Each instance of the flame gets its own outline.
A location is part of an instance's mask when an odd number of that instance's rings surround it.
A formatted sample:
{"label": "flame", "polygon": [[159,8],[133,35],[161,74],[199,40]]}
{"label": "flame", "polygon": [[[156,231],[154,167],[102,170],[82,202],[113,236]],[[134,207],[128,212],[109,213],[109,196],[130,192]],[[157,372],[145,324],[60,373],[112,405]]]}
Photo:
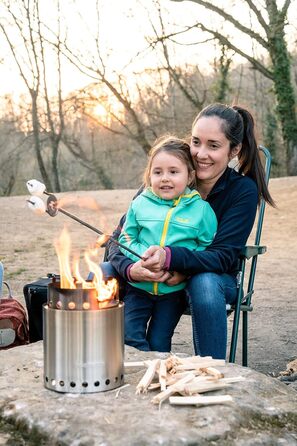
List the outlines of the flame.
{"label": "flame", "polygon": [[58,199],[58,207],[71,206],[73,206],[87,209],[96,211],[100,210],[100,207],[96,200],[92,197],[83,197],[71,195]]}
{"label": "flame", "polygon": [[111,279],[106,282],[103,279],[102,271],[98,264],[93,260],[91,258],[99,254],[97,248],[90,249],[84,253],[84,258],[87,264],[89,271],[92,273],[93,277],[92,281],[88,281],[84,280],[79,271],[79,256],[77,255],[73,256],[72,269],[71,266],[71,241],[70,236],[66,227],[65,226],[58,239],[54,243],[59,262],[60,274],[60,287],[63,289],[75,289],[78,282],[84,289],[96,288],[97,292],[97,298],[99,302],[108,301],[106,300],[116,299],[118,285],[116,279]]}
{"label": "flame", "polygon": [[110,236],[106,234],[102,234],[101,236],[97,238],[95,245],[98,249],[100,247],[108,241]]}
{"label": "flame", "polygon": [[58,256],[60,272],[60,285],[62,289],[72,289],[76,288],[73,276],[71,272],[70,263],[70,258],[71,242],[69,234],[65,226],[59,238],[60,239],[55,240],[54,244]]}

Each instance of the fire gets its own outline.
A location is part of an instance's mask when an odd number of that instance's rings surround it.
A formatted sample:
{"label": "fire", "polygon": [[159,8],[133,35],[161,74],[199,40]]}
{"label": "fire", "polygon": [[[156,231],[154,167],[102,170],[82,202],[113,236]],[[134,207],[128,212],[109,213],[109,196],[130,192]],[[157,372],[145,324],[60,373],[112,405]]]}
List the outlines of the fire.
{"label": "fire", "polygon": [[117,287],[118,287],[116,279],[111,279],[106,282],[103,279],[102,270],[96,262],[91,259],[98,254],[98,249],[91,249],[85,252],[84,257],[90,272],[93,273],[93,277],[92,281],[87,281],[83,279],[79,271],[79,256],[73,256],[73,262],[71,262],[71,239],[68,231],[65,226],[59,238],[55,240],[54,244],[59,261],[60,277],[60,285],[61,289],[77,289],[77,284],[84,289],[96,288],[97,294],[97,298],[99,302],[115,299],[117,295]]}
{"label": "fire", "polygon": [[105,244],[109,239],[109,235],[105,234],[102,234],[101,236],[97,238],[95,246],[98,248]]}

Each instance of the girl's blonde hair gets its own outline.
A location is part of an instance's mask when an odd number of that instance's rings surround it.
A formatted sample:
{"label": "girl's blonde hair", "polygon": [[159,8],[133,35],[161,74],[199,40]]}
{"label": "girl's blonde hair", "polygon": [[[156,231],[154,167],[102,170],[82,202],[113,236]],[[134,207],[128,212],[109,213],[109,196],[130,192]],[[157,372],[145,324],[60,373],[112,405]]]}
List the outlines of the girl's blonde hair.
{"label": "girl's blonde hair", "polygon": [[[184,140],[171,135],[165,135],[158,139],[157,139],[155,143],[151,149],[148,156],[148,162],[146,168],[144,172],[143,179],[145,187],[150,186],[150,175],[152,163],[155,156],[160,153],[164,152],[174,156],[179,159],[187,166],[189,178],[195,170],[190,151],[190,147],[188,143]],[[196,188],[196,176],[194,175],[193,179],[188,186],[191,188]]]}

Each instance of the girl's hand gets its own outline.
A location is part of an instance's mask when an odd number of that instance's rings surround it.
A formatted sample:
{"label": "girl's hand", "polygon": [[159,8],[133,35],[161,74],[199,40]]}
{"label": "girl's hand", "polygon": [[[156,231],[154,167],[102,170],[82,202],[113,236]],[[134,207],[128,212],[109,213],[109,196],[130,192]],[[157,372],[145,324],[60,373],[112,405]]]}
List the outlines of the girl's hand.
{"label": "girl's hand", "polygon": [[164,282],[169,279],[170,275],[170,273],[166,271],[167,272],[161,271],[155,272],[151,271],[146,268],[142,266],[142,261],[139,260],[139,261],[133,264],[129,272],[131,279],[136,282],[142,282],[140,281],[149,282]]}
{"label": "girl's hand", "polygon": [[143,267],[153,272],[158,272],[162,270],[165,263],[166,257],[166,252],[162,247],[153,245],[148,248],[143,254],[143,258],[147,259],[141,261]]}
{"label": "girl's hand", "polygon": [[170,286],[173,286],[185,281],[187,278],[188,277],[184,274],[179,272],[173,271],[175,272],[171,272],[171,274],[170,278],[166,280],[166,284]]}

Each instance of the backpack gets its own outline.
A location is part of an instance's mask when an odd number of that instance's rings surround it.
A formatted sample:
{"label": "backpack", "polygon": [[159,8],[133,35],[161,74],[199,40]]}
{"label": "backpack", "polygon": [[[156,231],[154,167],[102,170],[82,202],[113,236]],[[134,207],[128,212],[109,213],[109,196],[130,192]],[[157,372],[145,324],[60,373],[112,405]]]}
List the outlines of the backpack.
{"label": "backpack", "polygon": [[0,349],[6,349],[21,345],[28,344],[29,342],[29,330],[27,314],[25,309],[22,304],[12,297],[11,290],[9,286],[6,282],[2,282],[7,286],[9,295],[8,298],[0,298]]}

